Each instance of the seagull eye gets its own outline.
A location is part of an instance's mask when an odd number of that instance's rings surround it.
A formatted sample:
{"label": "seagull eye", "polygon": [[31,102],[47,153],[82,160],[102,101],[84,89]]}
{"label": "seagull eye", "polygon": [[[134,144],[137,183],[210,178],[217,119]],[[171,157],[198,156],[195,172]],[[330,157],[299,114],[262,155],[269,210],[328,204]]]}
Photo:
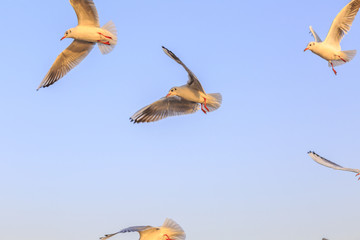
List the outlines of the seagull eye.
{"label": "seagull eye", "polygon": [[171,89],[171,92],[173,92],[173,89]]}

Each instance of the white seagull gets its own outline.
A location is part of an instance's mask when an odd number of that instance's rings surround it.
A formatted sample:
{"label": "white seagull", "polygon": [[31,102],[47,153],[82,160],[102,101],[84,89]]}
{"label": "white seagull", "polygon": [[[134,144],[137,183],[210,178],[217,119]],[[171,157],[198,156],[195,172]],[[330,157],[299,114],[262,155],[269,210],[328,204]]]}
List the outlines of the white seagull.
{"label": "white seagull", "polygon": [[334,67],[348,62],[354,58],[356,54],[356,50],[342,51],[341,50],[340,42],[344,36],[344,34],[348,32],[357,13],[360,7],[360,0],[353,0],[345,6],[338,14],[333,21],[325,40],[322,42],[321,40],[314,30],[310,27],[310,31],[315,39],[315,42],[310,42],[303,51],[310,50],[322,58],[328,61],[328,66],[331,67],[336,76],[337,73],[334,68]]}
{"label": "white seagull", "polygon": [[167,218],[161,227],[143,226],[135,226],[126,228],[112,234],[107,234],[103,237],[99,238],[102,240],[105,240],[115,235],[120,233],[133,232],[137,232],[141,235],[139,240],[185,240],[186,236],[186,235],[183,229],[176,222],[172,220]]}
{"label": "white seagull", "polygon": [[162,47],[165,53],[171,58],[184,67],[190,77],[186,85],[171,88],[166,96],[155,102],[139,110],[130,118],[131,122],[137,123],[144,122],[153,122],[171,116],[194,113],[199,109],[199,104],[201,104],[201,110],[205,113],[218,109],[221,105],[222,101],[222,97],[220,93],[206,94],[198,79],[176,55],[166,48]]}
{"label": "white seagull", "polygon": [[[324,158],[320,156],[314,152],[313,151],[309,151],[308,153],[311,158],[318,163],[327,167],[332,168],[336,170],[348,171],[352,172],[357,173],[356,176],[358,176],[360,175],[360,171],[359,169],[345,168],[339,165]],[[360,181],[360,178],[359,179]]]}
{"label": "white seagull", "polygon": [[90,52],[95,44],[97,43],[102,54],[106,54],[112,51],[117,42],[117,32],[114,24],[111,20],[101,28],[99,23],[98,14],[93,1],[91,0],[69,0],[76,13],[78,20],[78,26],[71,28],[65,32],[65,35],[60,40],[67,38],[73,38],[74,40],[63,52],[59,54],[49,71],[44,78],[37,89],[48,87],[64,76],[73,68],[81,62]]}

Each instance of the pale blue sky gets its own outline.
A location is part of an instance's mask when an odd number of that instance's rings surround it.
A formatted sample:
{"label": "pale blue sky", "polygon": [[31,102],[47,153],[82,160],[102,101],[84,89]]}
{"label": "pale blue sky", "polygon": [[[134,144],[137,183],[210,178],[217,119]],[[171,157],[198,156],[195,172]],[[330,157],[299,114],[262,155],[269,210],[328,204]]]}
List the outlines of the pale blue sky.
{"label": "pale blue sky", "polygon": [[[112,19],[118,28],[118,44],[112,53],[103,56],[97,46],[82,63],[51,87],[35,91],[58,54],[71,43],[70,39],[59,41],[66,30],[77,25],[75,13],[68,1],[17,1],[3,0],[2,5],[1,72],[0,117],[0,228],[1,238],[9,240],[75,240],[79,239],[96,240],[101,236],[132,225],[161,225],[166,217],[173,218],[186,230],[187,239],[318,240],[325,236],[332,240],[359,240],[360,185],[352,173],[336,171],[323,167],[312,161],[306,153],[311,150],[346,167],[359,168],[360,96],[359,55],[351,62],[336,68],[339,76],[335,76],[325,61],[310,52],[302,52],[308,42],[314,40],[309,33],[310,24],[323,40],[334,17],[347,4],[348,0],[330,1],[267,1],[143,0],[127,1],[95,0],[101,25]],[[155,123],[132,125],[128,119],[138,109],[164,96],[171,87],[184,84],[187,80],[187,73],[161,50],[162,44],[174,52],[198,77],[207,93],[220,92],[223,96],[223,105],[219,110],[205,115],[200,111],[196,114],[170,118]],[[360,18],[356,17],[350,33],[341,41],[343,50],[360,49]],[[123,240],[138,239],[136,232],[115,237]]]}

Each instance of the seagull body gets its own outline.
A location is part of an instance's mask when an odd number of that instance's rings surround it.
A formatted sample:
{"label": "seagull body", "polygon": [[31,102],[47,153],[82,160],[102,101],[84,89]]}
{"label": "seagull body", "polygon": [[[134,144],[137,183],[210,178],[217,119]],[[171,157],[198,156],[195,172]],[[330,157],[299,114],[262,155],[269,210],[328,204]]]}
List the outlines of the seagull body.
{"label": "seagull body", "polygon": [[114,24],[111,20],[101,28],[99,23],[98,14],[93,1],[91,0],[70,0],[70,2],[76,12],[78,20],[78,26],[67,30],[61,40],[68,38],[73,38],[74,40],[63,52],[59,54],[49,71],[44,78],[37,89],[38,89],[50,86],[69,72],[73,68],[77,65],[87,56],[97,42],[101,52],[104,54],[110,53],[117,43],[117,32]]}
{"label": "seagull body", "polygon": [[317,55],[328,61],[328,65],[333,68],[332,69],[335,75],[337,74],[334,67],[345,63],[350,61],[354,58],[356,54],[356,50],[342,51],[341,50],[340,42],[345,34],[349,31],[353,21],[360,7],[360,0],[353,0],[345,6],[338,14],[334,19],[326,38],[323,42],[320,38],[316,33],[310,25],[310,31],[316,41],[310,42],[303,51],[310,50]]}
{"label": "seagull body", "polygon": [[360,175],[360,171],[359,169],[345,168],[335,163],[324,158],[320,156],[314,152],[313,151],[309,151],[308,153],[311,158],[318,163],[324,166],[337,170],[348,171],[353,172],[358,174],[356,176]]}
{"label": "seagull body", "polygon": [[205,113],[216,110],[221,106],[222,98],[220,93],[207,94],[204,90],[196,76],[187,67],[176,55],[166,48],[162,47],[165,53],[171,58],[184,67],[184,68],[188,73],[189,79],[186,85],[171,88],[166,97],[160,99],[136,112],[130,119],[134,123],[159,121],[158,120],[171,116],[194,113],[199,109],[199,104],[201,104],[201,110]]}
{"label": "seagull body", "polygon": [[103,237],[99,238],[102,240],[105,240],[111,237],[120,233],[133,232],[137,232],[141,235],[139,240],[185,240],[186,236],[185,232],[184,231],[176,222],[172,220],[167,218],[164,223],[161,227],[143,226],[135,226],[123,229],[117,232],[112,234],[108,234]]}

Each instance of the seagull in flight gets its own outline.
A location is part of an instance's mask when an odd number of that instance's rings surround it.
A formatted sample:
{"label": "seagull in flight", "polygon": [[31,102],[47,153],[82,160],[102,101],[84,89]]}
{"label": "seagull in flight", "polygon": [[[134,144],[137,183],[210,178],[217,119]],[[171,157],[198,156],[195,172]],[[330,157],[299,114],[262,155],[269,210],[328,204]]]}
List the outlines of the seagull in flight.
{"label": "seagull in flight", "polygon": [[99,238],[102,240],[105,240],[116,235],[120,233],[133,232],[137,232],[141,235],[139,240],[185,240],[186,236],[186,235],[183,229],[174,221],[168,218],[167,218],[161,227],[143,226],[135,226],[126,228],[112,234],[107,234],[103,237]]}
{"label": "seagull in flight", "polygon": [[112,51],[117,42],[117,32],[114,23],[110,21],[102,27],[100,27],[98,14],[93,1],[91,0],[69,0],[76,13],[78,21],[78,25],[76,27],[68,29],[60,40],[67,38],[73,38],[74,40],[63,52],[59,54],[55,61],[37,89],[48,87],[60,79],[76,66],[87,56],[94,46],[97,43],[102,54],[106,54]]}
{"label": "seagull in flight", "polygon": [[[360,171],[359,169],[345,168],[339,165],[324,158],[320,156],[314,152],[313,151],[309,151],[308,153],[311,158],[318,163],[324,166],[335,169],[336,170],[348,171],[352,172],[357,173],[356,176],[358,176],[360,175]],[[359,179],[360,181],[360,176]]]}
{"label": "seagull in flight", "polygon": [[155,102],[139,110],[130,118],[131,122],[137,123],[144,122],[153,122],[171,116],[195,113],[199,108],[199,103],[201,106],[201,110],[205,113],[213,111],[220,107],[222,102],[222,97],[220,93],[206,94],[198,79],[186,65],[172,52],[166,48],[162,47],[164,52],[184,68],[187,72],[189,76],[188,82],[185,85],[171,88],[166,96]]}
{"label": "seagull in flight", "polygon": [[356,54],[356,50],[341,51],[340,42],[344,36],[349,31],[353,21],[360,7],[360,0],[352,0],[340,11],[333,21],[329,31],[324,41],[321,41],[320,37],[316,33],[310,25],[310,33],[314,36],[315,41],[308,43],[307,47],[303,50],[305,51],[309,50],[324,59],[328,61],[328,66],[331,67],[335,75],[338,74],[333,67],[349,62],[354,58]]}

